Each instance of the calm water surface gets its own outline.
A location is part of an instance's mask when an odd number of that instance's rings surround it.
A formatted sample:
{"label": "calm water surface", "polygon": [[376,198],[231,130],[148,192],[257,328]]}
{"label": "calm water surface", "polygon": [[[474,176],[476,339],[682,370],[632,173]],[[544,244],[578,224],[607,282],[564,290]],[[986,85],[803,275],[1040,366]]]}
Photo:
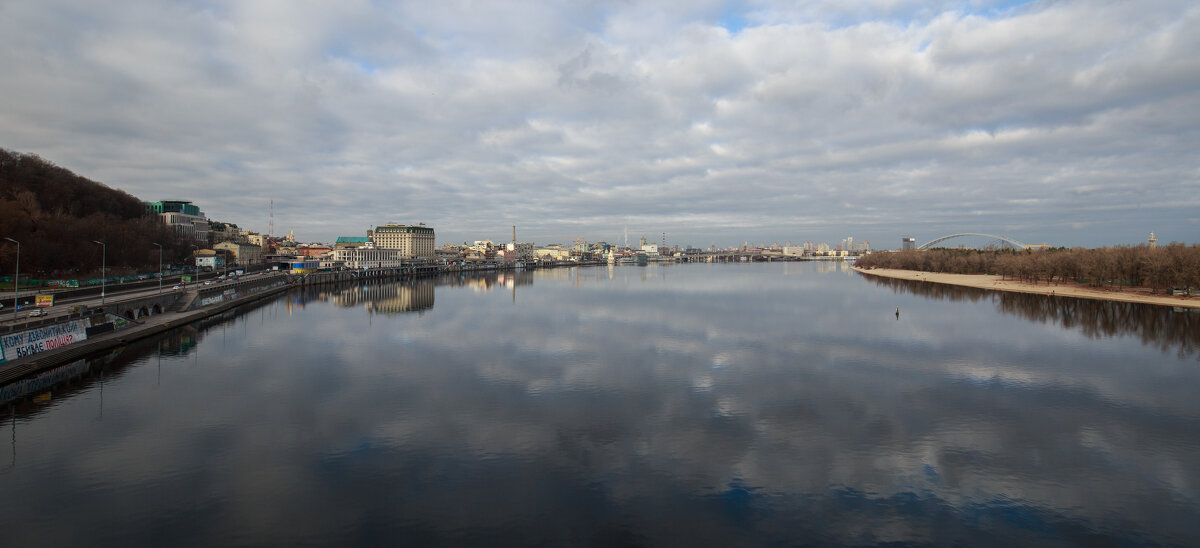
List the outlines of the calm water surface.
{"label": "calm water surface", "polygon": [[[69,367],[0,393],[4,439],[0,449],[0,529],[8,546],[362,544],[677,545],[919,544],[1200,544],[1200,315],[1162,308],[992,293],[910,282],[872,281],[832,262],[584,268],[298,291]],[[36,384],[79,375],[48,390]]]}

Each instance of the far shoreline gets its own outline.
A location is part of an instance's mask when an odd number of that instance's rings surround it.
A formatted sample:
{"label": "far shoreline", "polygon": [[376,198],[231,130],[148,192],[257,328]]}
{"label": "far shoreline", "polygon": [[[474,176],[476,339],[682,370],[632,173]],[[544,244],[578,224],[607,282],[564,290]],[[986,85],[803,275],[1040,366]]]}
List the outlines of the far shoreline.
{"label": "far shoreline", "polygon": [[999,275],[969,274],[954,274],[880,268],[869,269],[853,266],[852,269],[864,275],[936,283],[989,290],[1124,302],[1175,307],[1200,309],[1200,299],[1183,296],[1174,296],[1149,293],[1149,289],[1139,288],[1128,290],[1110,290],[1086,287],[1072,284],[1034,284],[1004,278]]}

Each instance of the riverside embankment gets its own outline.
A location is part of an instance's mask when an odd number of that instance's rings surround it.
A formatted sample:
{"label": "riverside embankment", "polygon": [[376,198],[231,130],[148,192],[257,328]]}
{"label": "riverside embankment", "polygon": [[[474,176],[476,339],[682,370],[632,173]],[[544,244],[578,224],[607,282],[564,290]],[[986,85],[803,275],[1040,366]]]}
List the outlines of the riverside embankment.
{"label": "riverside embankment", "polygon": [[999,291],[1013,292],[1136,303],[1186,308],[1200,308],[1200,298],[1149,293],[1148,289],[1117,289],[1111,290],[1064,284],[1034,284],[1004,278],[998,275],[981,275],[957,274],[878,268],[867,269],[856,266],[852,269],[863,275],[960,286]]}
{"label": "riverside embankment", "polygon": [[[251,284],[243,284],[240,292],[232,293],[229,298],[224,298],[223,288],[216,287],[182,295],[178,306],[160,313],[131,320],[122,319],[123,327],[91,335],[81,341],[23,356],[0,363],[0,384],[10,382],[55,366],[124,345],[130,342],[155,335],[284,291],[293,285],[290,277],[279,275],[260,279]],[[98,314],[87,318],[94,324],[105,321],[105,314]]]}
{"label": "riverside embankment", "polygon": [[[282,273],[265,273],[259,277],[198,288],[179,294],[179,300],[167,302],[162,311],[137,304],[128,307],[129,302],[109,302],[106,314],[74,315],[7,327],[0,335],[5,352],[0,353],[0,385],[56,366],[125,345],[130,342],[158,334],[278,293],[291,287],[341,283],[371,280],[399,280],[459,273],[483,274],[500,270],[512,270],[513,266],[493,265],[488,268],[450,269],[433,265],[415,265],[402,268],[385,268],[356,271],[347,270],[310,273],[296,277]],[[64,336],[48,338],[37,332],[48,330],[67,332]],[[72,337],[84,339],[64,345],[58,341]],[[542,266],[544,267],[577,266],[581,263]],[[97,326],[106,327],[104,331],[96,330]],[[82,336],[85,325],[88,333]]]}

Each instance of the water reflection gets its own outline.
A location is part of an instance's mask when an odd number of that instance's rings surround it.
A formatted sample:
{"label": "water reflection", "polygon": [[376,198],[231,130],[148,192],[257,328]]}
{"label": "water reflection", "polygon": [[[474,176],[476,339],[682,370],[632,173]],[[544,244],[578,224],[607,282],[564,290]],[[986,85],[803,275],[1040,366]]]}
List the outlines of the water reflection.
{"label": "water reflection", "polygon": [[[1200,540],[1200,404],[1193,394],[1200,377],[1195,367],[1130,341],[1085,338],[1073,331],[993,311],[989,300],[912,299],[901,322],[892,318],[896,294],[824,265],[783,264],[578,269],[514,276],[432,280],[437,306],[418,313],[374,314],[370,300],[342,301],[353,285],[298,292],[252,311],[207,322],[193,338],[142,347],[120,359],[143,367],[106,365],[104,422],[95,421],[98,389],[78,391],[13,427],[21,448],[14,473],[0,476],[0,491],[23,494],[0,505],[0,525],[13,545],[340,544],[762,545],[767,544],[1192,544]],[[165,356],[161,383],[155,375],[155,354],[186,346],[190,356]],[[373,294],[381,304],[398,300],[405,285]],[[71,516],[70,528],[44,516]],[[507,293],[536,281],[514,301]]]}
{"label": "water reflection", "polygon": [[351,287],[339,287],[338,291],[328,294],[334,306],[345,307],[354,307],[361,306],[371,313],[395,314],[409,312],[418,312],[434,308],[434,284],[426,279],[414,282],[406,283],[396,282],[355,285]]}
{"label": "water reflection", "polygon": [[329,302],[339,307],[362,307],[370,313],[395,314],[427,311],[435,306],[435,287],[468,287],[478,291],[490,291],[501,288],[514,290],[519,286],[529,286],[533,284],[533,273],[529,271],[502,271],[497,272],[467,273],[402,281],[381,281],[351,282],[304,287],[294,290],[289,296],[289,306],[302,307],[313,302]]}
{"label": "water reflection", "polygon": [[911,280],[862,275],[863,278],[875,284],[891,288],[894,292],[952,301],[993,302],[999,311],[1041,323],[1049,323],[1076,330],[1091,338],[1130,336],[1137,338],[1145,345],[1158,348],[1164,352],[1175,352],[1180,358],[1197,354],[1200,359],[1200,310],[1176,310],[1170,307],[1121,302],[996,291]]}

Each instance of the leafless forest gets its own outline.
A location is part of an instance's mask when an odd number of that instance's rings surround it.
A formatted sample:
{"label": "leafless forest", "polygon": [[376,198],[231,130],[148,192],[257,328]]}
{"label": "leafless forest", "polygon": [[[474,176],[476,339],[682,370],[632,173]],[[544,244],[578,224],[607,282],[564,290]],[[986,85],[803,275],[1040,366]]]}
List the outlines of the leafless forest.
{"label": "leafless forest", "polygon": [[1096,287],[1134,286],[1150,288],[1158,292],[1179,288],[1200,288],[1200,246],[1172,243],[1151,248],[1147,245],[1097,248],[1054,248],[1043,250],[1010,250],[938,249],[872,253],[858,259],[855,264],[864,268],[887,268],[961,274],[991,274],[1032,283],[1081,283]]}
{"label": "leafless forest", "polygon": [[[153,243],[163,244],[163,261],[169,264],[178,258],[187,256],[190,250],[187,243],[183,241],[156,216],[146,216],[140,199],[83,177],[32,154],[23,154],[0,149],[0,238],[7,237],[20,242],[20,264],[23,277],[46,278],[58,277],[73,278],[98,276],[104,259],[111,274],[130,273],[135,270],[152,271],[157,269],[159,254]],[[0,275],[12,275],[17,258],[17,246],[6,240],[0,240]],[[102,248],[96,240],[106,243],[106,256],[102,258]]]}

